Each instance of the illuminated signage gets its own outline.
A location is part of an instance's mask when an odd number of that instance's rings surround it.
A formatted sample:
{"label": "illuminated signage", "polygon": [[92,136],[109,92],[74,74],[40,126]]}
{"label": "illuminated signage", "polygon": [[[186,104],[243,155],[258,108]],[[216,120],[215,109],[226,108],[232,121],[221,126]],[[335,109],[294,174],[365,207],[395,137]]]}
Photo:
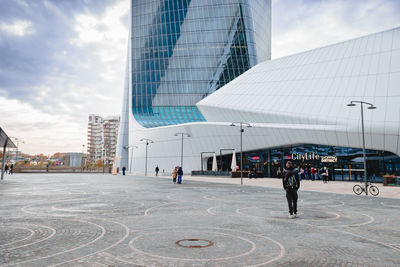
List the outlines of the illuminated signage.
{"label": "illuminated signage", "polygon": [[308,160],[318,160],[320,159],[320,155],[314,152],[308,152],[304,153],[292,153],[291,155],[291,159],[294,160],[299,160],[303,161]]}
{"label": "illuminated signage", "polygon": [[313,152],[308,152],[304,153],[292,153],[290,157],[288,156],[286,156],[286,158],[290,158],[293,160],[307,161],[312,160],[321,160],[321,162],[337,162],[337,157],[335,156],[321,156],[317,153]]}
{"label": "illuminated signage", "polygon": [[322,156],[321,158],[321,162],[337,162],[337,157],[335,156]]}

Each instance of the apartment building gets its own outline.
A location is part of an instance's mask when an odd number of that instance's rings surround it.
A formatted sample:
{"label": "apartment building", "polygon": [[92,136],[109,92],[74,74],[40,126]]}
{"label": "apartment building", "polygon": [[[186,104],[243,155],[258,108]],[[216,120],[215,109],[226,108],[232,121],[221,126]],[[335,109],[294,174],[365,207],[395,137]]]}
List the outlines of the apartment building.
{"label": "apartment building", "polygon": [[112,166],[114,158],[115,157],[117,142],[119,126],[119,116],[110,116],[105,118],[104,117],[103,126],[103,145],[105,148],[105,158],[108,164]]}
{"label": "apartment building", "polygon": [[95,114],[90,114],[88,120],[88,144],[87,148],[88,158],[89,162],[95,163],[99,160],[104,160],[105,163],[112,164],[115,155],[116,149],[117,138],[119,126],[119,117],[117,116],[102,117],[102,116]]}

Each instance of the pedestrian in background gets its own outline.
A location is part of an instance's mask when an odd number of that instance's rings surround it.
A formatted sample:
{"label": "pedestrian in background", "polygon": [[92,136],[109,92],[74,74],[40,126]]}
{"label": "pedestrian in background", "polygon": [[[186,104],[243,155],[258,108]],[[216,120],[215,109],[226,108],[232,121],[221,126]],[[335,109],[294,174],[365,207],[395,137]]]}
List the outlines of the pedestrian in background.
{"label": "pedestrian in background", "polygon": [[327,168],[325,166],[322,171],[322,176],[324,184],[325,183],[327,183],[329,173]]}
{"label": "pedestrian in background", "polygon": [[5,174],[8,174],[9,167],[8,164],[5,164],[4,171]]}
{"label": "pedestrian in background", "polygon": [[300,166],[298,174],[300,182],[302,179],[304,179],[304,170],[302,166]]}
{"label": "pedestrian in background", "polygon": [[300,181],[298,173],[293,166],[293,164],[290,160],[286,163],[286,167],[283,172],[283,177],[282,179],[283,187],[286,192],[286,196],[288,204],[289,212],[289,218],[293,219],[297,217],[297,204],[298,196],[297,192],[300,187]]}
{"label": "pedestrian in background", "polygon": [[10,166],[9,170],[9,174],[12,175],[13,173],[13,169],[14,167],[13,162]]}
{"label": "pedestrian in background", "polygon": [[155,169],[156,175],[157,177],[158,175],[159,169],[158,164]]}
{"label": "pedestrian in background", "polygon": [[177,171],[178,177],[178,182],[176,183],[181,184],[182,182],[183,171],[181,165],[180,168],[179,166]]}
{"label": "pedestrian in background", "polygon": [[173,183],[176,183],[177,177],[178,167],[176,166],[172,172]]}
{"label": "pedestrian in background", "polygon": [[125,176],[126,168],[127,167],[123,166],[122,169],[123,176]]}
{"label": "pedestrian in background", "polygon": [[276,173],[277,175],[277,177],[281,178],[282,176],[282,172],[280,167],[278,167],[278,169]]}
{"label": "pedestrian in background", "polygon": [[311,170],[311,178],[313,182],[315,179],[316,171],[314,167],[312,167]]}

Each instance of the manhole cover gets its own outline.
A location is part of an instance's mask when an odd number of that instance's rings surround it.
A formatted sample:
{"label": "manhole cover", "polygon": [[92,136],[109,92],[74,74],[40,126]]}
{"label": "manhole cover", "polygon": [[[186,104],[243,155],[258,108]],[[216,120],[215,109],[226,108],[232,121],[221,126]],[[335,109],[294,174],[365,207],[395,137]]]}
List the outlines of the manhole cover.
{"label": "manhole cover", "polygon": [[182,239],[184,240],[179,240],[175,242],[178,246],[189,248],[203,248],[212,246],[214,243],[211,241],[203,239]]}

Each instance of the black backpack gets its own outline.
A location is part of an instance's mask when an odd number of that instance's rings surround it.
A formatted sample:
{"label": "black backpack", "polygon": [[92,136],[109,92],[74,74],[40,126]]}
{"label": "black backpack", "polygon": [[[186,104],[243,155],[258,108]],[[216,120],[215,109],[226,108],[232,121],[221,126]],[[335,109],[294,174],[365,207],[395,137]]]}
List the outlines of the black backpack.
{"label": "black backpack", "polygon": [[290,172],[285,175],[285,182],[286,188],[290,188],[293,189],[297,188],[297,186],[296,173],[294,172]]}

